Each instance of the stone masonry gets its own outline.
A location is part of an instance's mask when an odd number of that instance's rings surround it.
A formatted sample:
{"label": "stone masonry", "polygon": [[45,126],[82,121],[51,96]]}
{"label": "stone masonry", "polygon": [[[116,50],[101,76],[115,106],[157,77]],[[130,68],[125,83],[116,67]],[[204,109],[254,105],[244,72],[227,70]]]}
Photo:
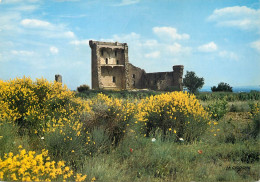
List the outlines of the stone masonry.
{"label": "stone masonry", "polygon": [[173,72],[168,72],[146,73],[145,70],[139,68],[129,63],[128,58],[128,47],[127,43],[110,42],[106,42],[94,41],[90,40],[89,44],[91,48],[92,83],[92,89],[99,89],[122,90],[142,89],[163,90],[183,90],[182,83],[183,70],[184,66],[180,65],[173,66]]}

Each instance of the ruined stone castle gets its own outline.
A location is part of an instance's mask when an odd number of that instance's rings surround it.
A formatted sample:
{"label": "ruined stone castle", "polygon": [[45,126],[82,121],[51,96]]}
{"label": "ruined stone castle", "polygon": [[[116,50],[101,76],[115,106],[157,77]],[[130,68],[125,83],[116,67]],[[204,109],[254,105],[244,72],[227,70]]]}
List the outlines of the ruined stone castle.
{"label": "ruined stone castle", "polygon": [[173,71],[169,72],[146,73],[145,70],[139,68],[129,63],[128,56],[128,47],[127,43],[110,42],[106,42],[94,41],[90,40],[89,44],[91,48],[92,84],[92,89],[100,89],[123,90],[140,89],[163,90],[183,90],[182,83],[183,70],[184,66],[180,65],[173,66]]}

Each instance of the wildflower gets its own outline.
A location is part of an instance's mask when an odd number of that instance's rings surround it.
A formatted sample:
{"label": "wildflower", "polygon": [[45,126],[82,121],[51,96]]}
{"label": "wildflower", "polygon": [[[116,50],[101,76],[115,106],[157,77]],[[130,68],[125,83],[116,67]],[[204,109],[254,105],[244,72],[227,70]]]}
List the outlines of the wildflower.
{"label": "wildflower", "polygon": [[183,138],[179,138],[180,141],[184,141],[184,139]]}
{"label": "wildflower", "polygon": [[44,137],[41,137],[42,140],[44,140]]}
{"label": "wildflower", "polygon": [[74,153],[76,151],[73,150],[70,152]]}
{"label": "wildflower", "polygon": [[153,137],[151,141],[154,142],[157,140],[154,138]]}
{"label": "wildflower", "polygon": [[174,132],[176,135],[177,132],[174,128]]}
{"label": "wildflower", "polygon": [[131,154],[133,151],[133,149],[131,147],[130,150]]}
{"label": "wildflower", "polygon": [[91,180],[91,182],[94,182],[96,179],[94,176]]}
{"label": "wildflower", "polygon": [[169,128],[169,132],[170,131],[173,129]]}
{"label": "wildflower", "polygon": [[22,149],[22,145],[18,145],[20,146],[17,148]]}
{"label": "wildflower", "polygon": [[198,150],[198,153],[201,154],[204,152],[202,150]]}
{"label": "wildflower", "polygon": [[216,136],[216,134],[213,135]]}

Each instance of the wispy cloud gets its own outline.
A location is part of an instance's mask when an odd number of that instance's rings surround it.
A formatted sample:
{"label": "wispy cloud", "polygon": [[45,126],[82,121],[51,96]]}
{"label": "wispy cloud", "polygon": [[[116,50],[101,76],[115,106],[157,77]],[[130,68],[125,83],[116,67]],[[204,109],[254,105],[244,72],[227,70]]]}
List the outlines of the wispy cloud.
{"label": "wispy cloud", "polygon": [[85,40],[75,40],[70,42],[70,44],[77,45],[75,46],[82,45],[89,45],[89,40],[87,39],[83,39]]}
{"label": "wispy cloud", "polygon": [[220,51],[219,54],[220,57],[231,60],[238,60],[238,56],[233,52],[225,51]]}
{"label": "wispy cloud", "polygon": [[202,45],[198,47],[198,51],[203,52],[213,52],[217,50],[218,49],[217,45],[213,42],[209,42],[209,43]]}
{"label": "wispy cloud", "polygon": [[216,22],[217,26],[236,27],[245,30],[257,30],[260,34],[260,9],[255,9],[249,8],[245,6],[235,6],[231,7],[228,7],[220,9],[216,9],[207,19],[209,21]]}
{"label": "wispy cloud", "polygon": [[139,0],[123,0],[118,4],[114,4],[114,6],[125,6],[139,3],[141,1]]}
{"label": "wispy cloud", "polygon": [[258,41],[255,41],[250,44],[252,48],[254,48],[259,54],[260,52],[260,40],[256,40]]}
{"label": "wispy cloud", "polygon": [[39,0],[2,0],[2,2],[6,4],[15,3],[23,3],[21,2],[25,3],[23,2],[30,3],[35,3],[41,1]]}
{"label": "wispy cloud", "polygon": [[180,34],[178,33],[176,28],[172,27],[154,27],[153,30],[154,33],[161,38],[165,40],[183,40],[188,39],[191,37],[187,34]]}
{"label": "wispy cloud", "polygon": [[59,50],[57,47],[53,46],[52,45],[49,49],[52,54],[58,54]]}
{"label": "wispy cloud", "polygon": [[35,53],[33,51],[19,50],[13,50],[12,49],[11,54],[18,56],[31,56]]}
{"label": "wispy cloud", "polygon": [[67,30],[66,26],[62,25],[56,25],[51,23],[47,21],[36,19],[22,19],[20,23],[24,28],[31,29],[33,34],[37,34],[41,35],[45,37],[52,38],[74,38],[76,37],[74,33],[75,32],[69,31]]}
{"label": "wispy cloud", "polygon": [[160,56],[160,51],[157,51],[153,52],[145,54],[145,57],[148,58],[159,58]]}
{"label": "wispy cloud", "polygon": [[52,24],[46,21],[44,21],[36,19],[24,19],[21,21],[21,25],[25,26],[23,27],[34,28],[47,28],[49,29],[55,27]]}

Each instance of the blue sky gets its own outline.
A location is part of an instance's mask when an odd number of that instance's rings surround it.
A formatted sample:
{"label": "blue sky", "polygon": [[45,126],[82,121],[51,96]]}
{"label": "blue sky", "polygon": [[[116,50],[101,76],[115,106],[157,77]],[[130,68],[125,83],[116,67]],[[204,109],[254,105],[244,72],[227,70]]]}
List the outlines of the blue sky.
{"label": "blue sky", "polygon": [[172,65],[184,65],[185,71],[194,71],[199,77],[204,77],[206,86],[216,85],[220,82],[226,82],[233,86],[241,86],[260,85],[260,0],[149,0],[44,0],[0,0],[0,79],[6,80],[17,77],[29,76],[33,79],[43,77],[53,82],[55,73],[63,75],[63,81],[69,88],[73,89],[82,84],[91,85],[91,63],[90,48],[88,44],[89,40],[126,42],[129,46],[129,61],[135,65],[144,69],[149,72],[172,71]]}

